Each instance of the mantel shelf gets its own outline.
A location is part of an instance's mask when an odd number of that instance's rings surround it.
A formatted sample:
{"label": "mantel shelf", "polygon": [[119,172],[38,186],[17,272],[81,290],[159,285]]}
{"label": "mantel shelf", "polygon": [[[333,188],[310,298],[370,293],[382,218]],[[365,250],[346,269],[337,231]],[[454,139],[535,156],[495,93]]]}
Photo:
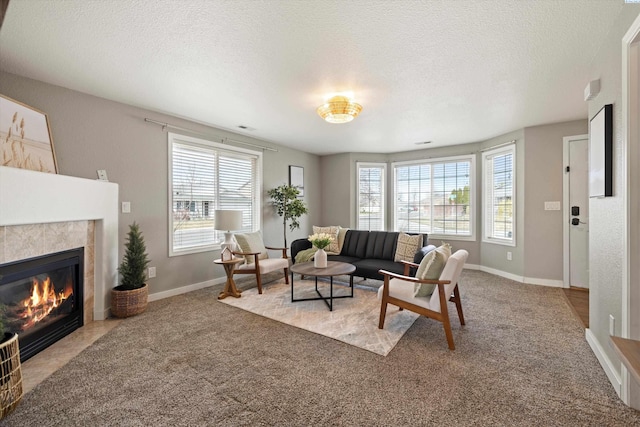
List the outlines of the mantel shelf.
{"label": "mantel shelf", "polygon": [[640,383],[640,341],[636,340],[621,338],[622,337],[609,336],[613,347],[623,363],[638,383]]}

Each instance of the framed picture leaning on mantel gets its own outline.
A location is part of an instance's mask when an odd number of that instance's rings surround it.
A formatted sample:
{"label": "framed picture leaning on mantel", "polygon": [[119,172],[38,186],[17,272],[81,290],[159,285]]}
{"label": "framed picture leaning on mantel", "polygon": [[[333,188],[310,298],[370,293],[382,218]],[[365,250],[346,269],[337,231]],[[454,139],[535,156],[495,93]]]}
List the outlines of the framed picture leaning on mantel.
{"label": "framed picture leaning on mantel", "polygon": [[613,196],[613,104],[607,104],[590,120],[589,131],[589,197],[594,198]]}
{"label": "framed picture leaning on mantel", "polygon": [[48,119],[46,114],[35,109],[3,95],[0,95],[0,165],[50,173],[58,173],[57,164]]}
{"label": "framed picture leaning on mantel", "polygon": [[289,185],[295,187],[299,190],[299,198],[304,196],[304,167],[289,165]]}

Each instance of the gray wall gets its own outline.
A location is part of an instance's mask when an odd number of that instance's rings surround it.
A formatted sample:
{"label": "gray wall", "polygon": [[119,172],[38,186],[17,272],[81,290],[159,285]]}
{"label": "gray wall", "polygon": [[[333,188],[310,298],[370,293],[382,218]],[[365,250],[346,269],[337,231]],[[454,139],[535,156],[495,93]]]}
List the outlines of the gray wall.
{"label": "gray wall", "polygon": [[124,238],[128,230],[128,225],[135,220],[140,224],[152,263],[157,269],[157,277],[149,280],[151,294],[170,290],[184,286],[224,277],[224,271],[211,261],[219,255],[217,251],[168,258],[168,158],[167,135],[159,126],[144,122],[145,117],[189,129],[212,136],[212,140],[224,137],[277,148],[278,152],[265,151],[263,158],[263,202],[262,229],[266,243],[276,246],[283,245],[283,229],[280,219],[267,204],[266,190],[288,182],[288,165],[304,166],[305,176],[305,198],[311,213],[301,219],[301,230],[288,233],[288,240],[307,236],[307,229],[320,220],[320,162],[317,156],[169,116],[99,98],[7,73],[0,73],[0,93],[47,113],[51,128],[60,174],[95,179],[97,169],[106,169],[111,182],[119,183],[120,201],[130,201],[132,213],[119,215],[120,258],[123,253]]}
{"label": "gray wall", "polygon": [[[608,343],[609,313],[616,317],[615,335],[621,336],[623,271],[626,253],[625,249],[624,196],[626,177],[625,173],[627,160],[623,138],[621,62],[622,58],[622,38],[640,12],[640,5],[624,4],[615,25],[611,29],[592,62],[589,79],[600,79],[602,92],[593,100],[589,102],[589,117],[593,117],[605,104],[613,104],[614,137],[614,178],[613,197],[598,199],[590,199],[590,234],[589,239],[590,279],[590,329],[600,344],[602,349],[613,362],[615,369],[620,373],[619,358]],[[640,167],[638,164],[631,164],[632,168]]]}
{"label": "gray wall", "polygon": [[579,120],[570,122],[524,128],[525,156],[524,232],[524,251],[526,255],[526,261],[524,265],[524,276],[541,279],[563,279],[563,211],[544,211],[544,201],[563,201],[563,179],[564,175],[563,154],[563,138],[568,136],[588,134],[588,120]]}

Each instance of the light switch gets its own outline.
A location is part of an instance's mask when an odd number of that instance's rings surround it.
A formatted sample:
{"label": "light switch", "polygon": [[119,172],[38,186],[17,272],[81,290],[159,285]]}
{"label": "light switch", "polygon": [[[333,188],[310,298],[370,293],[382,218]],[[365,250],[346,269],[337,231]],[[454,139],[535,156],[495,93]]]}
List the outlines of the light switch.
{"label": "light switch", "polygon": [[561,210],[561,203],[558,201],[548,201],[544,203],[544,209],[548,211],[557,211]]}
{"label": "light switch", "polygon": [[129,202],[122,202],[122,213],[130,213],[131,211],[131,203]]}

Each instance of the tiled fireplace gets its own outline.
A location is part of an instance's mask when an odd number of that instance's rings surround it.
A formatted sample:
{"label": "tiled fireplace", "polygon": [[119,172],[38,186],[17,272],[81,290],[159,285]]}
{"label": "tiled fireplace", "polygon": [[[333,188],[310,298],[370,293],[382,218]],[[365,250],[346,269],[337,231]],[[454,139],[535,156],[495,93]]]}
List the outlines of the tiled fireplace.
{"label": "tiled fireplace", "polygon": [[3,264],[80,247],[84,248],[83,297],[83,323],[87,324],[94,320],[104,320],[108,315],[110,291],[117,283],[118,247],[118,185],[112,183],[0,166],[0,264]]}

